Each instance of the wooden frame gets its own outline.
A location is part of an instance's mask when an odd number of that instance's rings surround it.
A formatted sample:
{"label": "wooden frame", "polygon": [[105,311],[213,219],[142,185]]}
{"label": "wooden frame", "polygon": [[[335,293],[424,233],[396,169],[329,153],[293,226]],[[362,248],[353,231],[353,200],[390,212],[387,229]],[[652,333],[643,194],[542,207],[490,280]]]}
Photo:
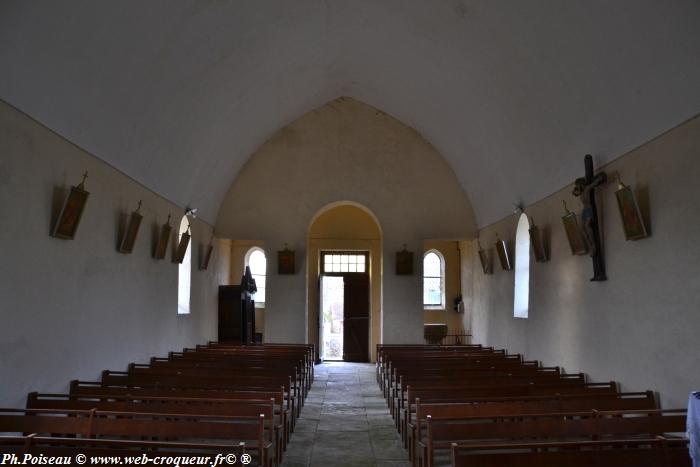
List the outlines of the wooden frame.
{"label": "wooden frame", "polygon": [[77,186],[72,186],[69,193],[64,202],[51,232],[51,236],[56,238],[73,240],[79,225],[90,193],[84,189],[84,184],[87,177],[87,171],[83,176],[83,181]]}
{"label": "wooden frame", "polygon": [[498,254],[499,260],[504,271],[508,271],[512,270],[512,262],[511,262],[507,247],[506,242],[497,237],[497,239],[495,243],[495,247]]}
{"label": "wooden frame", "polygon": [[633,191],[630,187],[625,185],[620,180],[618,189],[615,193],[626,240],[639,240],[647,237],[648,235],[636,198]]}
{"label": "wooden frame", "polygon": [[204,254],[201,253],[201,247],[200,250],[200,261],[199,270],[207,270],[212,256],[213,250],[213,243],[211,240],[208,245],[204,247]]}
{"label": "wooden frame", "polygon": [[170,220],[171,216],[168,214],[168,220],[160,228],[158,237],[158,241],[154,251],[154,258],[159,260],[165,258],[172,230],[172,226],[170,224]]}
{"label": "wooden frame", "polygon": [[534,256],[536,262],[544,262],[548,261],[547,254],[546,250],[543,243],[542,233],[538,227],[534,223],[534,219],[530,218],[530,222],[531,226],[529,230],[530,238]]}
{"label": "wooden frame", "polygon": [[491,274],[491,266],[488,254],[481,246],[477,238],[478,252],[479,258],[482,266],[483,274]]}
{"label": "wooden frame", "polygon": [[[370,253],[365,250],[322,250],[319,255],[321,271],[322,274],[326,276],[343,276],[349,274],[370,274]],[[365,257],[365,272],[337,272],[327,271],[325,267],[325,255],[343,255],[345,254],[350,255],[361,256]]]}
{"label": "wooden frame", "polygon": [[177,246],[175,253],[175,262],[182,264],[185,255],[191,238],[190,229],[189,224],[187,231],[180,236],[180,240]]}
{"label": "wooden frame", "polygon": [[121,253],[128,254],[132,253],[133,249],[143,217],[139,212],[141,207],[141,201],[139,201],[137,209],[131,213],[128,224],[121,241],[118,250]]}
{"label": "wooden frame", "polygon": [[578,224],[576,214],[570,211],[566,208],[566,204],[564,201],[564,206],[566,210],[566,214],[562,216],[562,220],[568,241],[571,249],[572,255],[584,255],[588,253],[588,247]]}
{"label": "wooden frame", "polygon": [[278,274],[284,275],[295,274],[295,251],[287,249],[286,244],[284,250],[278,252]]}
{"label": "wooden frame", "polygon": [[407,251],[405,244],[403,250],[396,253],[396,275],[413,275],[413,252]]}

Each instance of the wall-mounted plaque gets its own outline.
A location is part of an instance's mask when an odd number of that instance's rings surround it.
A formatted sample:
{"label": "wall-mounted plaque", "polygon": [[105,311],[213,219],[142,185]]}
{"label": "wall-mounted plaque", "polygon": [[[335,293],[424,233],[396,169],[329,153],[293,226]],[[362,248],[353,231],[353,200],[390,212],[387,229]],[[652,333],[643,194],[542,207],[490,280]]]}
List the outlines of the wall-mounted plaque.
{"label": "wall-mounted plaque", "polygon": [[546,250],[543,242],[542,233],[538,226],[535,226],[534,219],[530,218],[530,222],[531,226],[529,230],[530,238],[534,256],[536,262],[544,262],[548,261]]}
{"label": "wall-mounted plaque", "polygon": [[620,180],[618,174],[618,189],[615,193],[620,213],[626,240],[636,240],[646,238],[648,235],[635,195],[632,189]]}
{"label": "wall-mounted plaque", "polygon": [[139,213],[142,203],[143,202],[139,201],[137,209],[131,213],[126,230],[125,231],[119,246],[118,251],[122,253],[128,254],[132,253],[134,245],[136,240],[143,216]]}
{"label": "wall-mounted plaque", "polygon": [[200,263],[199,270],[207,270],[210,261],[212,256],[213,250],[213,237],[207,245],[202,247],[200,244]]}
{"label": "wall-mounted plaque", "polygon": [[396,275],[413,275],[413,252],[407,251],[405,243],[403,249],[403,250],[396,253]]}
{"label": "wall-mounted plaque", "polygon": [[578,224],[576,214],[568,210],[568,209],[564,200],[565,215],[562,216],[562,220],[570,247],[573,255],[584,255],[588,253],[588,247]]}
{"label": "wall-mounted plaque", "polygon": [[191,237],[190,228],[189,223],[187,230],[181,234],[180,239],[175,252],[175,258],[174,258],[176,262],[181,264],[184,260],[185,255],[187,251]]}
{"label": "wall-mounted plaque", "polygon": [[51,232],[51,236],[62,239],[74,239],[78,227],[88,198],[90,193],[85,190],[85,181],[88,175],[86,171],[83,175],[83,179],[78,186],[72,186],[69,193],[64,202]]}
{"label": "wall-mounted plaque", "polygon": [[287,243],[283,251],[278,251],[278,274],[295,274],[295,251],[287,249]]}
{"label": "wall-mounted plaque", "polygon": [[508,271],[512,270],[512,265],[508,251],[507,247],[506,242],[500,239],[497,234],[497,239],[495,243],[495,247],[503,270]]}
{"label": "wall-mounted plaque", "polygon": [[154,251],[154,259],[164,259],[166,254],[172,230],[172,226],[170,224],[171,215],[169,214],[166,222],[160,228],[158,235],[158,241]]}
{"label": "wall-mounted plaque", "polygon": [[478,252],[479,258],[482,266],[483,274],[491,274],[491,268],[490,259],[487,252],[482,248],[478,239],[477,238]]}

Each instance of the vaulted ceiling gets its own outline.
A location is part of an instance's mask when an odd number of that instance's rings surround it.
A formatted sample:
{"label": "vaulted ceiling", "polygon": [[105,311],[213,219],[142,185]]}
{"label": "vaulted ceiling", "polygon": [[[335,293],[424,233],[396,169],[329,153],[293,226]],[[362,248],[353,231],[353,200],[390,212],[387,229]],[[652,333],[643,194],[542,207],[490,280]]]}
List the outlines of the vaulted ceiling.
{"label": "vaulted ceiling", "polygon": [[512,212],[514,202],[532,202],[564,186],[582,173],[582,155],[592,152],[598,164],[609,161],[700,112],[700,3],[696,0],[259,0],[39,1],[3,0],[0,4],[0,98],[174,202],[199,207],[203,219],[214,222],[223,197],[246,160],[274,131],[338,96],[347,95],[381,109],[420,131],[449,162],[471,201],[479,224],[484,226]]}

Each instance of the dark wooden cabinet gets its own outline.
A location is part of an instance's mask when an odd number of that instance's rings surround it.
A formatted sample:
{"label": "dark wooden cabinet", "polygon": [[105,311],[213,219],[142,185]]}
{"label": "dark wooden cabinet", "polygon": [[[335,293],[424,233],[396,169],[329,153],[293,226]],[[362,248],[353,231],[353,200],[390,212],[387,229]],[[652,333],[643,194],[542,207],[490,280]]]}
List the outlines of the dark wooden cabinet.
{"label": "dark wooden cabinet", "polygon": [[255,343],[255,308],[253,299],[251,293],[245,290],[239,285],[219,286],[218,341],[239,342],[247,345]]}

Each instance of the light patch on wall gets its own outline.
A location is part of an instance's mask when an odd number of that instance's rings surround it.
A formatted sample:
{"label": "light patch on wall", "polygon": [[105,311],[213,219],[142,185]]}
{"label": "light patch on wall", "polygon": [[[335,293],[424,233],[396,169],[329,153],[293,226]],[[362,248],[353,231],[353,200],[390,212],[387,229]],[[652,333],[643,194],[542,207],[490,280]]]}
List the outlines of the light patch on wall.
{"label": "light patch on wall", "polygon": [[527,216],[523,213],[520,217],[517,228],[516,235],[515,276],[514,305],[514,317],[519,318],[527,318],[529,309],[530,263],[530,237],[529,230],[530,226]]}

